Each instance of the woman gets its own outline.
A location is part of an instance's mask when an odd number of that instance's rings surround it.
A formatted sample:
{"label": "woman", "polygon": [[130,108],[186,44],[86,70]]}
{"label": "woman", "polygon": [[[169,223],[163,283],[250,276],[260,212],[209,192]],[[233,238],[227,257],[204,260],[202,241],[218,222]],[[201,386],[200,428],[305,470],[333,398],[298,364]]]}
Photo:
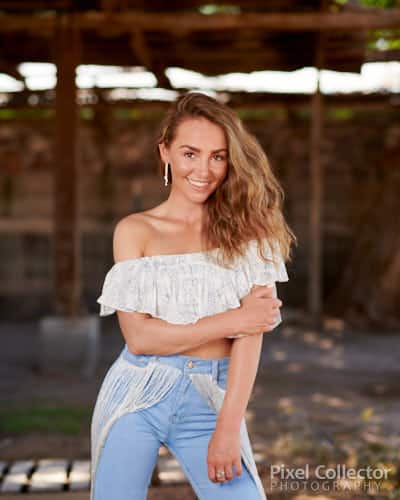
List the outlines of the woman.
{"label": "woman", "polygon": [[281,322],[275,281],[288,281],[284,260],[289,260],[290,244],[296,239],[284,220],[281,210],[283,193],[258,142],[244,127],[237,115],[225,105],[201,93],[189,92],[178,99],[166,114],[157,143],[157,151],[166,185],[171,184],[170,196],[157,207],[124,217],[115,227],[113,241],[114,264],[106,276],[99,302],[102,316],[116,311],[125,346],[105,377],[96,402],[91,427],[92,449],[91,500],[145,500],[161,444],[165,445],[178,460],[200,500],[266,498],[253,456],[244,417],[257,371],[264,333],[269,332]]}

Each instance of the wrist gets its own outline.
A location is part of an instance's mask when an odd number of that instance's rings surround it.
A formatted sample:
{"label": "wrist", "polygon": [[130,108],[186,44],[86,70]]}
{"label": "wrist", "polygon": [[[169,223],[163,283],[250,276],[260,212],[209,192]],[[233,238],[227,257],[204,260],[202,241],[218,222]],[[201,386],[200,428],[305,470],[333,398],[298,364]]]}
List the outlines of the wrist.
{"label": "wrist", "polygon": [[230,416],[224,415],[220,413],[217,419],[216,424],[216,430],[221,431],[225,433],[235,433],[240,432],[241,423],[242,419],[238,419],[237,416]]}
{"label": "wrist", "polygon": [[227,311],[228,317],[227,333],[223,336],[235,336],[239,334],[243,333],[242,316],[242,312],[241,308],[235,308]]}

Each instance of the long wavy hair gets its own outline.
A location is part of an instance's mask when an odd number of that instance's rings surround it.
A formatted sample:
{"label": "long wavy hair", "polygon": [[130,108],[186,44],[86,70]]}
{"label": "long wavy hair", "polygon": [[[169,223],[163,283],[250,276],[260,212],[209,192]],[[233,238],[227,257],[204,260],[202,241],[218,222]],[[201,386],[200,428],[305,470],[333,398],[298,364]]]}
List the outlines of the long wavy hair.
{"label": "long wavy hair", "polygon": [[[263,251],[266,238],[275,257],[276,244],[284,261],[292,261],[291,250],[292,243],[297,243],[296,237],[285,221],[282,211],[284,192],[273,172],[266,155],[258,141],[246,128],[236,113],[226,105],[207,95],[199,92],[189,91],[178,98],[170,107],[161,123],[157,139],[156,152],[158,158],[160,175],[164,176],[164,167],[157,144],[163,142],[168,148],[175,139],[178,127],[184,120],[203,117],[224,129],[228,151],[228,163],[227,174],[221,185],[210,195],[206,202],[207,206],[205,228],[203,235],[206,251],[218,249],[224,265],[230,264],[232,260],[244,254],[247,243],[251,240],[257,240],[259,254],[265,260],[269,261]],[[169,170],[168,177],[172,184],[173,179]]]}

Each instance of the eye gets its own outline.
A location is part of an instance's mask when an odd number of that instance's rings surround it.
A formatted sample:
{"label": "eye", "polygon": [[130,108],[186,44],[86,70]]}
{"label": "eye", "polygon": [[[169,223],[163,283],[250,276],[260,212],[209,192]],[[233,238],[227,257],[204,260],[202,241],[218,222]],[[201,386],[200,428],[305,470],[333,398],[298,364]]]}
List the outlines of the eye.
{"label": "eye", "polygon": [[[186,152],[185,151],[184,156],[189,155],[191,155],[195,153],[188,151],[190,152]],[[191,156],[190,158],[192,158]]]}
{"label": "eye", "polygon": [[219,158],[221,159],[217,161],[224,161],[226,159],[225,156],[221,155],[218,155],[218,154],[213,157],[215,158]]}

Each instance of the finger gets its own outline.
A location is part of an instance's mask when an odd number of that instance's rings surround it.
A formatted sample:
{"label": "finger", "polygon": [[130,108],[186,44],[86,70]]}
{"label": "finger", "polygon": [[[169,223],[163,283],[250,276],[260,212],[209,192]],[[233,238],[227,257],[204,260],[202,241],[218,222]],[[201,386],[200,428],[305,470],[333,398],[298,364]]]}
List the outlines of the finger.
{"label": "finger", "polygon": [[[226,480],[226,473],[224,464],[220,464],[215,467],[215,473],[216,481],[220,483],[225,482]],[[219,476],[218,471],[223,471],[224,473],[224,475]]]}
{"label": "finger", "polygon": [[258,288],[251,292],[257,297],[273,298],[273,289],[272,285],[259,286],[257,285]]}
{"label": "finger", "polygon": [[208,463],[208,475],[210,480],[214,482],[218,482],[216,480],[216,474],[215,465],[213,464]]}
{"label": "finger", "polygon": [[225,466],[225,477],[227,481],[232,480],[233,478],[232,464],[229,464]]}
{"label": "finger", "polygon": [[241,476],[242,474],[242,467],[241,458],[239,457],[235,459],[234,458],[233,465],[237,476]]}

